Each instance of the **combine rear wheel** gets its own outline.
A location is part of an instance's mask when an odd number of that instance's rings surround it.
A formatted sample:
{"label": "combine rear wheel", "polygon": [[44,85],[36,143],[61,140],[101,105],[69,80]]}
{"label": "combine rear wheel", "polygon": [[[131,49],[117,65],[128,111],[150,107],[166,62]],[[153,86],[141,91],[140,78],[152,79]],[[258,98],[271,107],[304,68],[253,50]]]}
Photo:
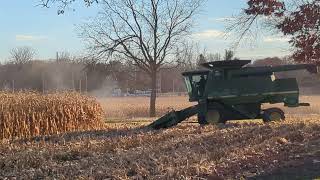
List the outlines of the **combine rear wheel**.
{"label": "combine rear wheel", "polygon": [[277,108],[272,108],[264,110],[263,114],[262,115],[263,121],[266,122],[278,121],[285,120],[285,116],[283,111],[281,109]]}

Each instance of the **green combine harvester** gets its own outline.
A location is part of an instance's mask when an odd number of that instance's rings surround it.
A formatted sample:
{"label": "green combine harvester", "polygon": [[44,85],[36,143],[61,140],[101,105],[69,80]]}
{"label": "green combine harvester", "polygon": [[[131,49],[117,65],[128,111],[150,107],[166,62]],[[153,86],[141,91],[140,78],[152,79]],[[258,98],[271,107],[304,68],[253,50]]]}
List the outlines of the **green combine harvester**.
{"label": "green combine harvester", "polygon": [[207,70],[192,71],[183,73],[187,90],[189,95],[189,102],[198,102],[197,105],[178,111],[172,111],[148,126],[155,129],[168,128],[174,126],[192,116],[197,115],[199,124],[214,124],[225,123],[230,120],[263,119],[264,122],[284,120],[285,118],[284,112],[278,108],[261,109],[262,103],[268,103],[272,104],[281,103],[288,107],[310,106],[310,103],[299,103],[299,89],[296,78],[280,79],[275,79],[274,74],[276,72],[299,70],[305,69],[311,73],[317,73],[317,66],[309,64],[288,65],[259,67],[253,67],[245,66],[252,62],[249,60],[235,60],[231,61],[219,61],[202,64]]}

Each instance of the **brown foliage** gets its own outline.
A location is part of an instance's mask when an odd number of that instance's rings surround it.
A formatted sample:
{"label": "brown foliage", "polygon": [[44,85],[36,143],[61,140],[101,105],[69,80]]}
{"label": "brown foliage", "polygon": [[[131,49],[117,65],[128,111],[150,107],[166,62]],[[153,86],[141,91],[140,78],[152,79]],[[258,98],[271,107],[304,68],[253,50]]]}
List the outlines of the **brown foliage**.
{"label": "brown foliage", "polygon": [[259,16],[264,16],[271,17],[276,23],[275,27],[281,31],[285,35],[290,35],[291,39],[290,43],[296,50],[293,54],[293,58],[298,62],[319,63],[320,55],[319,47],[320,49],[320,36],[319,31],[320,23],[320,7],[319,0],[307,1],[295,2],[293,7],[288,8],[288,2],[284,2],[279,0],[248,0],[248,7],[244,10],[245,14],[249,16],[249,19],[255,19]]}
{"label": "brown foliage", "polygon": [[258,14],[260,15],[264,15],[268,16],[273,14],[277,16],[282,16],[285,9],[285,6],[283,2],[276,0],[248,0],[248,4],[249,8],[245,9],[245,13],[247,14],[254,15]]}

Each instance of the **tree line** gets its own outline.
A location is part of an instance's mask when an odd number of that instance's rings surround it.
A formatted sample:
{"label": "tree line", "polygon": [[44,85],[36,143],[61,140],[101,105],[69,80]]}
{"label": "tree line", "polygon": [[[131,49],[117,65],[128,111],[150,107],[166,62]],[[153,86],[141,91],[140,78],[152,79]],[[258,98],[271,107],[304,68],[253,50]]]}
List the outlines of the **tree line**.
{"label": "tree line", "polygon": [[[132,94],[136,91],[149,91],[151,78],[144,71],[129,62],[124,62],[117,60],[99,62],[96,60],[80,57],[75,57],[66,52],[58,53],[56,59],[50,60],[34,60],[35,49],[27,47],[21,47],[12,49],[10,61],[0,65],[0,89],[9,91],[30,90],[42,92],[54,91],[71,90],[81,92],[87,92],[99,96],[106,95],[110,96],[115,89],[120,89],[123,96],[126,92]],[[226,50],[224,56],[218,53],[208,53],[204,50],[200,51],[191,51],[198,48],[193,48],[186,52],[182,58],[185,58],[185,63],[178,66],[174,65],[165,65],[158,71],[157,92],[160,93],[185,92],[185,87],[181,73],[185,71],[189,71],[201,68],[201,64],[206,62],[226,59],[231,54],[235,54],[232,51]],[[266,58],[257,60],[252,63],[252,66],[274,66],[294,63],[293,59],[289,57],[280,58],[275,57],[271,58]],[[295,71],[294,73],[277,73],[278,77],[283,78],[292,76],[293,77],[298,76],[299,83],[303,86],[313,86],[316,81],[299,72],[299,76]],[[236,58],[232,56],[231,60]]]}
{"label": "tree line", "polygon": [[[122,93],[133,93],[136,91],[149,91],[151,80],[147,73],[138,67],[130,61],[126,61],[115,59],[109,61],[93,59],[97,57],[76,57],[67,52],[57,52],[55,59],[49,60],[35,60],[36,50],[30,47],[14,47],[10,52],[10,56],[9,61],[0,66],[0,88],[4,90],[24,90],[28,89],[43,92],[58,90],[73,90],[83,92],[91,92],[101,90],[101,94],[110,95],[113,89],[120,89]],[[209,61],[230,60],[236,59],[232,50],[225,50],[224,56],[219,53],[208,53],[206,49],[201,49],[196,43],[189,43],[181,54],[178,54],[176,58],[181,59],[179,64],[166,64],[159,69],[158,75],[158,79],[156,83],[156,89],[158,93],[181,92],[185,91],[184,83],[182,78],[181,73],[185,71],[189,71],[201,68],[201,64]],[[102,93],[103,90],[107,92]]]}

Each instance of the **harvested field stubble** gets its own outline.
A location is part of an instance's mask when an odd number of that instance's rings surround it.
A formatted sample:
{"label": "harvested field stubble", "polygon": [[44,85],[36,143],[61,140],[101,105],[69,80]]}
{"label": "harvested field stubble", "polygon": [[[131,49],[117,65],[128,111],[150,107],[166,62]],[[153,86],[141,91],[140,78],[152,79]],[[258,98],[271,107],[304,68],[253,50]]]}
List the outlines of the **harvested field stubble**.
{"label": "harvested field stubble", "polygon": [[0,144],[0,178],[15,177],[19,179],[41,179],[45,177],[51,179],[163,179],[213,179],[219,177],[225,179],[238,179],[250,177],[283,168],[289,162],[301,161],[306,157],[311,157],[318,161],[320,144],[320,126],[319,116],[307,118],[288,119],[286,122],[265,124],[258,122],[229,122],[225,128],[220,129],[215,126],[200,127],[192,124],[182,124],[171,129],[155,131],[144,128],[129,128],[125,126],[111,130],[80,133],[71,133],[60,136],[51,137],[45,141],[7,142]]}
{"label": "harvested field stubble", "polygon": [[7,138],[27,138],[42,135],[50,135],[73,131],[89,130],[101,128],[103,126],[102,121],[103,110],[99,104],[92,98],[83,96],[76,93],[55,93],[43,95],[38,93],[28,92],[9,93],[5,92],[0,92],[0,139]]}

